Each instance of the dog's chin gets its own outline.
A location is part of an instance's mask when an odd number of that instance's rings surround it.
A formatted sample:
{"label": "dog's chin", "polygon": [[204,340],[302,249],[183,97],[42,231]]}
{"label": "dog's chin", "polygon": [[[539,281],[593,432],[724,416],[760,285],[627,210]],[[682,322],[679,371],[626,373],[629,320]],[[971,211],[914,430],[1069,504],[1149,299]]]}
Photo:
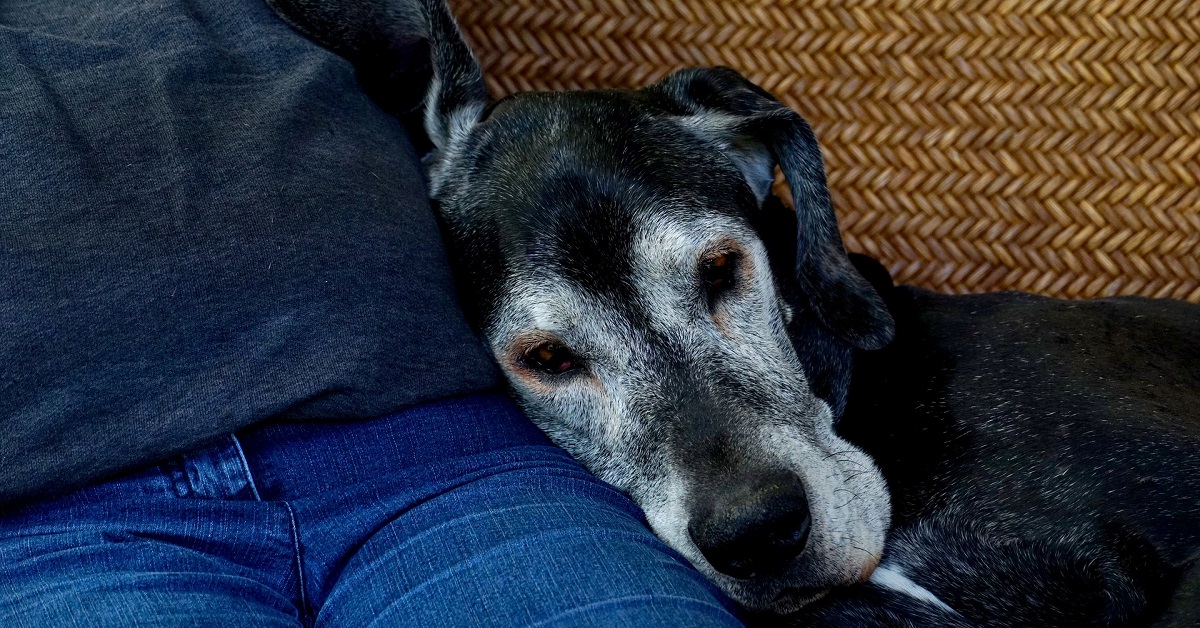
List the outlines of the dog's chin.
{"label": "dog's chin", "polygon": [[763,586],[762,590],[754,592],[744,590],[737,592],[729,592],[736,602],[752,616],[764,618],[786,616],[796,613],[825,596],[833,589],[851,583],[832,583],[824,586]]}
{"label": "dog's chin", "polygon": [[773,599],[766,612],[768,615],[785,616],[798,612],[806,606],[824,597],[831,590],[827,588],[810,589],[806,588],[785,588]]}
{"label": "dog's chin", "polygon": [[768,617],[791,615],[800,611],[806,606],[819,600],[832,590],[866,581],[878,565],[878,561],[871,559],[845,577],[819,583],[808,582],[806,578],[774,578],[752,581],[728,579],[720,585],[743,608],[752,615]]}

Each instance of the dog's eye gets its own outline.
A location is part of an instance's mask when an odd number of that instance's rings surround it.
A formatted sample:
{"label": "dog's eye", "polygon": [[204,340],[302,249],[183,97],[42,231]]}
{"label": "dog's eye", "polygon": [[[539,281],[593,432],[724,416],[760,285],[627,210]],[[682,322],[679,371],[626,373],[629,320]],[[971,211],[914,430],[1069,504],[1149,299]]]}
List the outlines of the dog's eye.
{"label": "dog's eye", "polygon": [[544,342],[533,347],[526,351],[522,357],[522,361],[527,365],[552,374],[564,373],[578,366],[579,360],[566,348],[559,344],[551,342]]}
{"label": "dog's eye", "polygon": [[710,302],[722,293],[732,288],[734,284],[737,264],[737,254],[732,252],[723,252],[705,259],[701,265],[701,277],[706,289]]}

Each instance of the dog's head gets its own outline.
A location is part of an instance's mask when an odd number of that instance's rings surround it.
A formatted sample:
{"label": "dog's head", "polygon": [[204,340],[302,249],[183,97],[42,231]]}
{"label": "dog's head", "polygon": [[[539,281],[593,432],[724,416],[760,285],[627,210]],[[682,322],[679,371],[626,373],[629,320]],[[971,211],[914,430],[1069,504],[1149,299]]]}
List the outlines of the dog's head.
{"label": "dog's head", "polygon": [[[889,342],[893,324],[878,295],[849,262],[840,239],[815,137],[801,117],[729,68],[682,70],[642,90],[518,94],[493,103],[488,97],[478,68],[447,14],[433,15],[434,82],[426,103],[426,128],[435,147],[428,161],[431,195],[437,203],[469,316],[485,336],[526,412],[553,439],[601,478],[625,491],[643,508],[654,531],[738,601],[752,610],[789,612],[830,587],[865,579],[879,559],[889,518],[889,503],[883,480],[869,458],[833,432],[845,391],[850,347],[877,348]],[[796,211],[787,210],[769,193],[777,165],[789,181]]]}
{"label": "dog's head", "polygon": [[[743,605],[756,610],[790,611],[830,587],[866,578],[881,553],[890,510],[883,480],[868,457],[834,433],[833,424],[845,388],[847,345],[870,348],[886,344],[892,324],[880,300],[848,262],[836,229],[815,140],[804,120],[729,69],[681,71],[639,92],[522,93],[492,104],[473,99],[447,108],[434,98],[429,129],[438,149],[430,161],[431,182],[472,319],[485,335],[523,406],[539,426],[597,475],[633,496],[659,535]],[[788,220],[768,193],[778,163],[791,185],[799,219],[799,251],[785,259],[765,245]],[[783,238],[795,245],[795,227]]]}

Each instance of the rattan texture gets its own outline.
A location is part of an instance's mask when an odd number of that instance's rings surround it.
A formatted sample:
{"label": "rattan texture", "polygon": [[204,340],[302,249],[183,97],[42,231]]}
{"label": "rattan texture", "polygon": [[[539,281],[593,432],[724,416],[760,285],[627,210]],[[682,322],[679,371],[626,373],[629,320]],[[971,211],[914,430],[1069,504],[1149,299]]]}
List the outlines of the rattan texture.
{"label": "rattan texture", "polygon": [[1017,289],[1073,299],[1126,293],[1200,301],[1200,3],[1195,0],[863,0],[513,0],[450,0],[496,96],[526,90],[641,86],[683,66],[729,65],[778,96],[810,121],[821,139],[831,189],[848,249],[872,254],[887,264],[897,281],[955,293]]}

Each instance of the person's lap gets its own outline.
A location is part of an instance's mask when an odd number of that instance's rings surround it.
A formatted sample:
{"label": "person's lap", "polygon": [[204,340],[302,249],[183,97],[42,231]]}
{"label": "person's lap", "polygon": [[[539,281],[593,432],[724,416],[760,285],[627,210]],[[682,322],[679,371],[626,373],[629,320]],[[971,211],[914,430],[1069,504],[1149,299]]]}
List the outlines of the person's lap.
{"label": "person's lap", "polygon": [[423,406],[391,417],[359,422],[275,424],[251,430],[192,454],[54,500],[26,505],[0,517],[0,625],[82,625],[476,625],[480,624],[737,625],[726,600],[679,556],[664,546],[646,528],[635,506],[550,444],[504,397],[487,395]]}

